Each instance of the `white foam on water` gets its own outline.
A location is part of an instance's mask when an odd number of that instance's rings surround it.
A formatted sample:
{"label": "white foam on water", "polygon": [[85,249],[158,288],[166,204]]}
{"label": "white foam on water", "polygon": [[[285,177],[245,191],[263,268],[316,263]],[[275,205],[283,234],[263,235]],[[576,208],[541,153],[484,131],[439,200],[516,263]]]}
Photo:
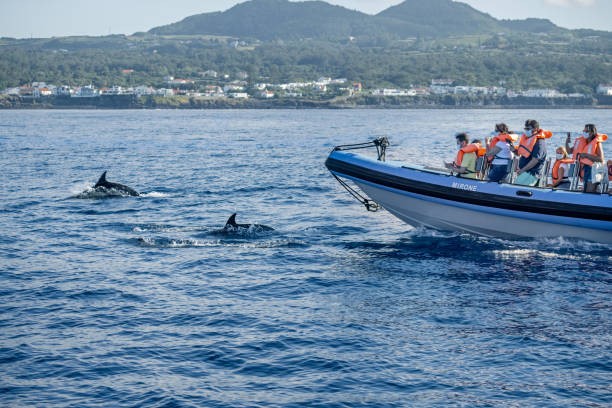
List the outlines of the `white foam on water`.
{"label": "white foam on water", "polygon": [[170,197],[170,194],[161,192],[152,191],[152,192],[145,193],[141,193],[140,196],[140,197],[151,198],[163,198]]}

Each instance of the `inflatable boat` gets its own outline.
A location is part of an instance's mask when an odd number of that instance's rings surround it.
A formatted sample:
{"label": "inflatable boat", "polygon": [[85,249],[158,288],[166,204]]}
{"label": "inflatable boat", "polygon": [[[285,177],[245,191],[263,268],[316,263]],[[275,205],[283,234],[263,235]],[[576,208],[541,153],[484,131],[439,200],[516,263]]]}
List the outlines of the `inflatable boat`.
{"label": "inflatable boat", "polygon": [[[567,237],[612,244],[612,196],[606,191],[595,194],[539,187],[532,187],[465,178],[450,174],[444,170],[385,160],[386,139],[378,139],[372,142],[355,145],[338,146],[331,152],[325,164],[334,177],[371,212],[381,207],[411,226],[470,233],[493,237],[524,238]],[[378,153],[375,158],[354,151],[372,146],[376,147]]]}

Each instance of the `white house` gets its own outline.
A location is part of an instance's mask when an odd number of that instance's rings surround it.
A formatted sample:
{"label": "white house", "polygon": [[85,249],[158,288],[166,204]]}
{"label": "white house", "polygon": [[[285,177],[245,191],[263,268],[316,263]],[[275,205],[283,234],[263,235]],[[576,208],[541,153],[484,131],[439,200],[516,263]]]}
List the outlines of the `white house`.
{"label": "white house", "polygon": [[452,93],[455,91],[451,86],[455,80],[449,79],[431,79],[430,92],[433,94],[442,95]]}
{"label": "white house", "polygon": [[528,90],[523,92],[522,95],[526,97],[531,97],[552,98],[556,98],[565,97],[566,95],[558,92],[557,90],[551,89],[530,89]]}
{"label": "white house", "polygon": [[228,84],[223,87],[223,91],[226,93],[237,92],[242,92],[245,90],[244,86],[243,86],[236,84]]}
{"label": "white house", "polygon": [[18,87],[12,87],[14,88],[9,88],[5,89],[2,93],[6,95],[19,95],[20,93],[20,88]]}
{"label": "white house", "polygon": [[597,94],[603,95],[612,96],[612,84],[599,84],[596,90]]}
{"label": "white house", "polygon": [[180,78],[175,78],[171,77],[169,78],[173,78],[167,81],[166,81],[168,85],[174,86],[183,85],[187,85],[192,84],[195,82],[192,80]]}
{"label": "white house", "polygon": [[71,87],[64,85],[63,85],[56,88],[55,93],[56,96],[71,96],[74,92],[71,88]]}
{"label": "white house", "polygon": [[259,96],[263,99],[269,99],[274,98],[275,94],[273,91],[267,90],[263,90],[265,91],[260,92]]}
{"label": "white house", "polygon": [[439,86],[448,87],[452,85],[454,81],[455,80],[449,79],[432,79],[431,82],[431,86]]}
{"label": "white house", "polygon": [[154,88],[150,86],[141,85],[134,88],[134,92],[137,96],[152,95],[156,92]]}
{"label": "white house", "polygon": [[203,72],[200,74],[204,77],[211,78],[216,78],[218,77],[218,73],[216,71],[212,70],[208,70]]}
{"label": "white house", "polygon": [[106,88],[101,90],[102,95],[120,95],[126,93],[122,86],[113,86],[110,88]]}
{"label": "white house", "polygon": [[97,89],[92,85],[87,85],[89,86],[84,86],[79,88],[77,92],[72,96],[76,97],[94,97],[99,96],[100,93],[98,89]]}
{"label": "white house", "polygon": [[175,94],[175,93],[173,89],[164,88],[160,88],[155,91],[155,94],[160,96],[167,97],[174,96]]}
{"label": "white house", "polygon": [[207,85],[204,92],[204,96],[209,97],[222,97],[224,96],[224,92],[222,88],[220,86],[216,85]]}
{"label": "white house", "polygon": [[393,89],[385,88],[383,89],[379,89],[373,92],[375,94],[383,96],[415,96],[417,92],[411,89]]}

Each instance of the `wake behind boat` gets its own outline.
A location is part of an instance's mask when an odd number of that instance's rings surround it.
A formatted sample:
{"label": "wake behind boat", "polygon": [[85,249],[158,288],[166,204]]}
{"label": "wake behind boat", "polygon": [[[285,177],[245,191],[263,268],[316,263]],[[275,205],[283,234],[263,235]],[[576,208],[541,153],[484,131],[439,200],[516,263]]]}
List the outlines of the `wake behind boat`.
{"label": "wake behind boat", "polygon": [[[607,185],[601,194],[587,194],[580,192],[491,182],[454,176],[445,171],[393,161],[385,161],[386,139],[379,139],[369,143],[336,147],[326,160],[326,167],[347,190],[364,204],[368,210],[375,211],[379,205],[403,221],[413,226],[471,233],[492,237],[517,238],[567,237],[612,244],[612,197],[607,192]],[[374,158],[352,151],[369,147],[377,147],[378,157]],[[370,200],[348,184],[347,180],[353,181]]]}

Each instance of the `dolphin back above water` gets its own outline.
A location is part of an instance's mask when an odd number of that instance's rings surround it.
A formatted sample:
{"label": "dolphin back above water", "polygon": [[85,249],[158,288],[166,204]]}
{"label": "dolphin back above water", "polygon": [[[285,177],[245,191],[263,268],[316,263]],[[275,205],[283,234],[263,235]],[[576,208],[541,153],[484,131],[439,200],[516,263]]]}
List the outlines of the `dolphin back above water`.
{"label": "dolphin back above water", "polygon": [[260,232],[275,231],[272,227],[260,224],[240,224],[236,223],[236,212],[230,216],[225,225],[223,230],[227,232],[228,231],[235,231],[246,230]]}
{"label": "dolphin back above water", "polygon": [[139,196],[139,193],[133,189],[127,186],[118,183],[110,182],[106,180],[106,176],[107,172],[105,171],[94,186],[93,189],[98,191],[111,192],[117,192],[122,195],[133,196]]}

